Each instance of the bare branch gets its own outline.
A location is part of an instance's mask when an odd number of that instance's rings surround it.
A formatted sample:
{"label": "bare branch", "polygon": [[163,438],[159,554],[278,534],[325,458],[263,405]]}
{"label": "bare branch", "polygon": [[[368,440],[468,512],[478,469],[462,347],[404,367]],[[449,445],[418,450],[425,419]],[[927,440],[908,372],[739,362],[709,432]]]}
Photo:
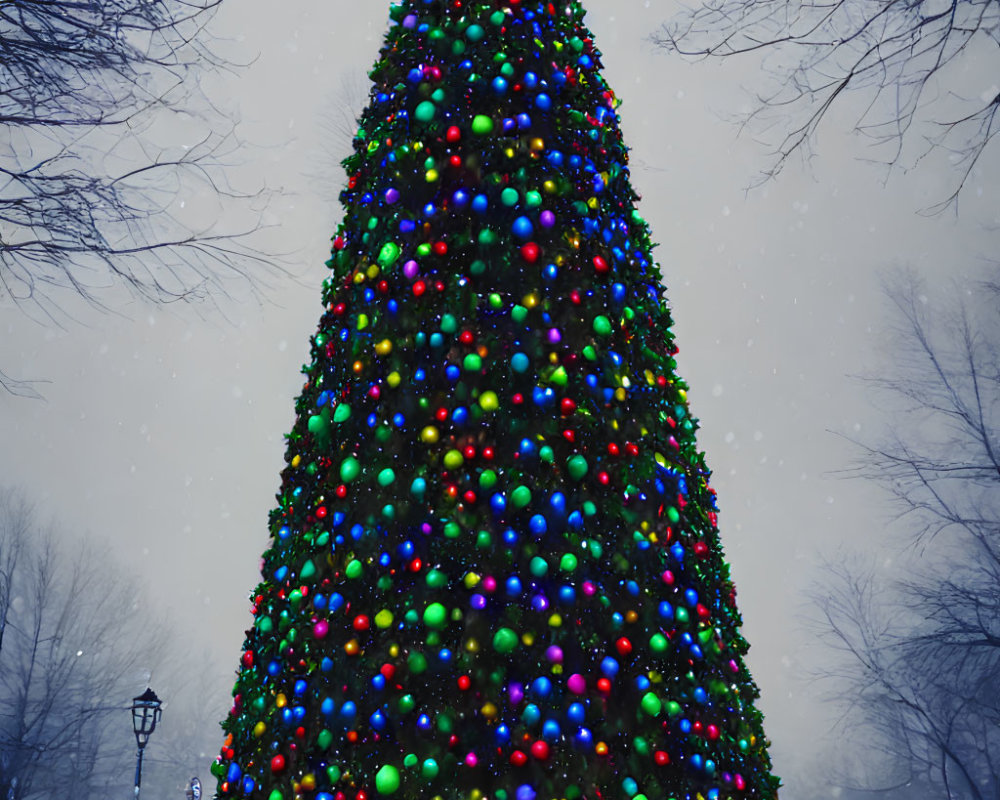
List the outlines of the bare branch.
{"label": "bare branch", "polygon": [[[0,303],[9,302],[52,324],[64,317],[63,304],[68,297],[79,297],[98,309],[108,310],[110,293],[118,286],[151,303],[191,302],[224,297],[235,281],[257,294],[268,288],[268,278],[286,274],[280,257],[256,250],[253,235],[262,228],[262,214],[271,194],[264,186],[250,191],[235,189],[226,178],[236,160],[245,158],[230,112],[204,93],[199,78],[208,69],[230,69],[232,65],[213,51],[206,28],[222,0],[78,0],[64,4],[42,0],[0,3],[0,125],[5,133],[0,138]],[[31,383],[0,374],[0,386],[13,395],[37,396]],[[185,209],[193,199],[202,204],[196,212]]]}
{"label": "bare branch", "polygon": [[790,0],[708,0],[675,16],[652,39],[662,47],[691,58],[738,57],[754,54],[764,59],[765,89],[754,92],[756,105],[743,121],[759,132],[779,131],[770,141],[773,151],[770,165],[763,171],[762,180],[777,175],[795,152],[808,156],[816,132],[826,121],[832,108],[846,105],[848,93],[864,99],[856,118],[855,131],[871,141],[887,168],[909,169],[937,149],[952,155],[954,177],[949,195],[928,211],[935,213],[955,204],[968,179],[997,134],[1000,95],[981,95],[952,84],[962,72],[951,65],[969,64],[1000,41],[1000,10],[991,0],[836,0],[830,3],[803,3]]}

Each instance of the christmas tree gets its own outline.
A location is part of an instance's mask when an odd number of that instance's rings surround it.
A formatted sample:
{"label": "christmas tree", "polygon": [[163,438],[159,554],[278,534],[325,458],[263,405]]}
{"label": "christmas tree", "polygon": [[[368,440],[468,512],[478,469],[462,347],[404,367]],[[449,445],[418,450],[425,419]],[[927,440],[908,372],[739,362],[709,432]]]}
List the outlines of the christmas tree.
{"label": "christmas tree", "polygon": [[738,613],[718,534],[715,499],[674,359],[676,349],[647,225],[637,211],[613,93],[602,77],[600,57],[577,0],[406,0],[395,4],[347,169],[346,214],[333,242],[321,319],[300,396],[263,566],[216,775],[219,797],[276,800],[578,800],[717,800],[777,797]]}

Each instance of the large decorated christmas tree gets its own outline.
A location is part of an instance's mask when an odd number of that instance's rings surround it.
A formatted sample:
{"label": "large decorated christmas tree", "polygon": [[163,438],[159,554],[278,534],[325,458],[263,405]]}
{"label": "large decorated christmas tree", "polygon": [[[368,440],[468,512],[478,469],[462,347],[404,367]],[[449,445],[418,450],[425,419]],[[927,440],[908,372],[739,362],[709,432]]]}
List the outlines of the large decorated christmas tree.
{"label": "large decorated christmas tree", "polygon": [[613,800],[716,800],[776,797],[754,686],[743,660],[747,648],[717,530],[716,505],[675,361],[671,323],[646,224],[636,209],[613,93],[602,77],[600,57],[576,0],[405,0],[395,5],[347,169],[346,214],[334,240],[321,318],[300,398],[263,565],[217,773],[218,797],[272,800]]}

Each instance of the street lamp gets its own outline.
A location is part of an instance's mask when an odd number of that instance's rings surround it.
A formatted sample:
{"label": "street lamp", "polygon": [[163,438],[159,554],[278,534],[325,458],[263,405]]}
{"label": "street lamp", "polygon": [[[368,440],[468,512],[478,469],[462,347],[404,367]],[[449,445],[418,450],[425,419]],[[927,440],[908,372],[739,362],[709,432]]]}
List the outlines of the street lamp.
{"label": "street lamp", "polygon": [[138,799],[140,794],[141,774],[143,751],[161,716],[161,701],[151,689],[147,687],[146,691],[141,695],[133,699],[131,710],[133,722],[133,727],[138,747],[134,797]]}

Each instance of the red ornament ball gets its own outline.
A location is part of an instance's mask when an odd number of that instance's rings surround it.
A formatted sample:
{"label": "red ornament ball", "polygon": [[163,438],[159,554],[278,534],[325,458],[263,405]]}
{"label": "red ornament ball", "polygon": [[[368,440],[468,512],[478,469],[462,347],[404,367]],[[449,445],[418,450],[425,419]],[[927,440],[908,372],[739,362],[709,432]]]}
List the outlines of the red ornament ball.
{"label": "red ornament ball", "polygon": [[547,761],[550,755],[550,748],[547,742],[543,740],[537,740],[531,744],[531,753],[533,757],[541,761]]}
{"label": "red ornament ball", "polygon": [[359,631],[368,630],[370,627],[370,621],[368,616],[364,615],[359,615],[354,618],[352,625],[355,630]]}

